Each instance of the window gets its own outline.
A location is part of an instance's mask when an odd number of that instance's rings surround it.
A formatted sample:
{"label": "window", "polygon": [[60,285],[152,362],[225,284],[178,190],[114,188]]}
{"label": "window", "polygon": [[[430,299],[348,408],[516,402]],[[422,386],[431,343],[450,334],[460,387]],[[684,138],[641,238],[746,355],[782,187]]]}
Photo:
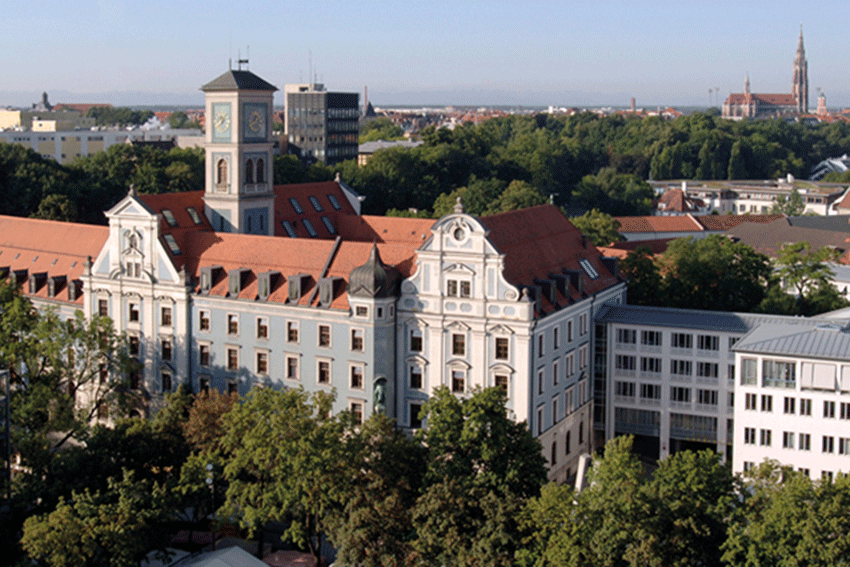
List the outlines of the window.
{"label": "window", "polygon": [[317,369],[317,379],[318,383],[323,384],[329,384],[331,380],[330,375],[330,361],[319,361]]}
{"label": "window", "polygon": [[803,450],[807,451],[811,450],[811,435],[806,433],[799,433],[799,441],[798,446],[799,450]]}
{"label": "window", "polygon": [[752,393],[746,393],[745,396],[745,410],[757,410],[757,395]]}
{"label": "window", "polygon": [[553,466],[557,464],[557,442],[553,441],[551,445],[550,462],[550,466]]}
{"label": "window", "polygon": [[160,375],[161,381],[161,387],[163,392],[170,392],[172,389],[172,374],[166,371],[162,371]]}
{"label": "window", "polygon": [[446,295],[450,297],[458,297],[458,284],[457,280],[447,280],[447,290]]}
{"label": "window", "polygon": [[579,360],[578,365],[579,363],[579,369],[581,370],[586,368],[588,364],[588,345],[585,344],[578,349]]}
{"label": "window", "polygon": [[210,320],[210,315],[209,311],[201,310],[203,311],[199,311],[199,330],[204,331],[209,331],[211,327]]}
{"label": "window", "polygon": [[268,319],[265,317],[258,317],[256,321],[257,325],[257,338],[266,339],[268,338]]}
{"label": "window", "polygon": [[356,424],[363,424],[363,402],[350,402],[350,411]]}
{"label": "window", "polygon": [[559,365],[557,361],[556,360],[553,364],[553,387],[555,387],[558,385]]}
{"label": "window", "polygon": [[239,327],[239,316],[236,314],[227,314],[227,326],[229,335],[238,335]]}
{"label": "window", "polygon": [[697,342],[699,350],[712,351],[719,351],[719,337],[714,335],[698,335],[698,340]]}
{"label": "window", "polygon": [[227,183],[228,177],[228,172],[227,163],[225,159],[220,159],[217,164],[217,168],[216,185],[223,185]]}
{"label": "window", "polygon": [[811,416],[811,399],[800,399],[800,416]]}
{"label": "window", "polygon": [[652,384],[640,384],[640,398],[647,400],[660,400],[661,396],[661,389],[660,385]]}
{"label": "window", "polygon": [[552,399],[552,419],[553,425],[557,422],[558,410],[558,401],[557,397]]}
{"label": "window", "polygon": [[326,325],[318,325],[318,346],[323,347],[330,347],[331,341],[330,326]]}
{"label": "window", "polygon": [[822,436],[822,453],[834,453],[834,436]]}
{"label": "window", "polygon": [[616,381],[615,384],[615,395],[619,397],[633,398],[635,395],[635,383],[622,381]]}
{"label": "window", "polygon": [[499,360],[508,360],[509,357],[508,338],[500,337],[495,338],[495,358]]}
{"label": "window", "polygon": [[697,392],[697,403],[703,405],[712,406],[716,406],[718,401],[718,395],[716,390],[700,389]]}
{"label": "window", "polygon": [[658,331],[642,331],[641,337],[641,341],[643,345],[648,346],[662,346],[662,333]]}
{"label": "window", "polygon": [[584,336],[588,331],[588,316],[586,313],[579,316],[579,332],[580,336]]}
{"label": "window", "polygon": [[232,371],[237,371],[239,366],[238,353],[238,348],[227,348],[227,370]]}
{"label": "window", "polygon": [[687,360],[677,360],[673,359],[675,360],[671,360],[670,367],[670,373],[674,375],[686,376],[690,376],[692,373],[692,362]]}
{"label": "window", "polygon": [[467,298],[471,297],[471,281],[462,280],[459,282],[460,286],[460,297]]}
{"label": "window", "polygon": [[170,361],[172,358],[172,343],[171,339],[165,338],[167,339],[162,339],[161,344],[161,356],[162,360],[166,361]]}
{"label": "window", "polygon": [[256,352],[256,373],[262,375],[266,375],[269,373],[268,354],[267,352]]}
{"label": "window", "polygon": [[763,362],[763,376],[762,385],[765,387],[781,387],[792,388],[796,387],[795,372],[796,363],[764,359]]}
{"label": "window", "polygon": [[461,334],[452,334],[452,354],[455,356],[465,356],[465,336]]}
{"label": "window", "polygon": [[304,226],[307,230],[309,235],[314,238],[318,236],[318,232],[315,229],[312,224],[309,220],[305,218],[302,222]]}
{"label": "window", "polygon": [[228,380],[227,383],[227,388],[228,394],[238,394],[238,386],[235,380]]}
{"label": "window", "polygon": [[420,415],[422,408],[422,404],[418,403],[411,403],[409,407],[410,411],[410,427],[414,429],[418,429],[422,427],[422,421]]}
{"label": "window", "polygon": [[659,358],[641,357],[641,371],[648,373],[661,373],[661,359]]}
{"label": "window", "polygon": [[202,224],[201,218],[196,209],[192,207],[187,207],[186,211],[191,218],[194,224],[198,225]]}
{"label": "window", "polygon": [[757,382],[757,359],[742,358],[741,368],[742,368],[740,385],[755,385]]}
{"label": "window", "polygon": [[745,461],[744,460],[743,467],[744,472],[747,472],[751,470],[755,467],[755,462]]}
{"label": "window", "polygon": [[761,411],[766,412],[772,412],[772,395],[761,395]]}
{"label": "window", "polygon": [[717,363],[701,362],[697,362],[697,376],[707,378],[718,378],[719,372],[719,366]]}
{"label": "window", "polygon": [[783,432],[783,448],[790,449],[794,449],[794,432]]}
{"label": "window", "polygon": [[298,215],[303,214],[303,209],[300,204],[297,200],[296,198],[289,198],[289,201],[294,210]]}
{"label": "window", "polygon": [[785,414],[795,414],[795,404],[796,400],[792,397],[784,397],[784,406],[783,410]]}
{"label": "window", "polygon": [[506,375],[495,375],[495,386],[502,389],[506,396],[508,395],[508,387],[509,377]]}
{"label": "window", "polygon": [[570,353],[565,356],[565,368],[566,376],[571,376],[575,373],[574,364],[574,354]]}
{"label": "window", "polygon": [[544,332],[540,332],[542,333],[538,336],[538,357],[542,357],[544,354],[544,345],[545,337]]}
{"label": "window", "polygon": [[410,377],[410,389],[421,389],[423,385],[423,376],[421,367],[414,365],[409,367]]}
{"label": "window", "polygon": [[309,196],[308,199],[312,205],[316,212],[323,212],[323,208],[318,200],[315,196]]}
{"label": "window", "polygon": [[299,360],[297,356],[293,355],[287,355],[286,358],[286,379],[299,380]]}
{"label": "window", "polygon": [[615,358],[615,367],[619,370],[634,371],[636,364],[636,357],[627,355],[617,355]]}
{"label": "window", "polygon": [[160,322],[161,326],[168,327],[172,327],[172,308],[169,306],[161,306],[161,317]]}
{"label": "window", "polygon": [[756,438],[756,432],[755,428],[745,427],[744,430],[744,443],[752,445],[755,444]]}
{"label": "window", "polygon": [[292,225],[289,221],[281,221],[281,223],[288,237],[292,238],[296,238],[297,234],[294,229]]}
{"label": "window", "polygon": [[844,420],[850,419],[850,403],[841,402],[840,405],[840,418]]}
{"label": "window", "polygon": [[452,392],[457,393],[463,393],[465,390],[465,372],[461,370],[453,370],[451,374],[452,378]]}
{"label": "window", "polygon": [[363,366],[359,365],[352,365],[350,368],[350,384],[352,389],[362,389],[364,385],[364,373]]}
{"label": "window", "polygon": [[538,394],[542,394],[544,390],[544,369],[543,371],[542,369],[538,371]]}
{"label": "window", "polygon": [[128,320],[131,322],[139,322],[140,316],[139,305],[136,303],[129,303],[128,308]]}
{"label": "window", "polygon": [[672,347],[675,349],[685,349],[689,350],[692,349],[693,336],[689,334],[683,333],[672,333]]}
{"label": "window", "polygon": [[129,348],[128,348],[130,356],[138,356],[140,352],[140,340],[138,336],[129,336]]}
{"label": "window", "polygon": [[298,323],[290,321],[291,322],[287,322],[287,343],[298,343],[299,339],[299,330]]}
{"label": "window", "polygon": [[838,445],[838,450],[839,454],[844,455],[850,455],[850,438],[839,438]]}
{"label": "window", "polygon": [[559,349],[560,346],[559,327],[555,327],[553,330],[553,349],[555,350]]}
{"label": "window", "polygon": [[636,330],[630,329],[617,329],[617,343],[622,344],[636,344]]}
{"label": "window", "polygon": [[690,396],[691,392],[690,388],[681,387],[673,386],[670,390],[670,398],[672,402],[685,403],[690,403]]}
{"label": "window", "polygon": [[104,317],[108,316],[108,300],[104,299],[98,299],[98,315]]}
{"label": "window", "polygon": [[573,324],[572,320],[568,320],[567,323],[567,341],[572,341],[573,339]]}
{"label": "window", "polygon": [[727,405],[730,409],[734,407],[734,392],[727,392]]}
{"label": "window", "polygon": [[199,362],[200,366],[208,367],[210,364],[210,346],[202,343],[199,347]]}
{"label": "window", "polygon": [[351,329],[351,351],[356,352],[364,352],[364,329]]}
{"label": "window", "polygon": [[760,446],[771,446],[772,440],[772,431],[768,429],[760,429]]}
{"label": "window", "polygon": [[569,387],[564,394],[565,398],[564,407],[565,412],[568,416],[573,411],[575,406],[574,401],[574,389]]}
{"label": "window", "polygon": [[356,306],[355,311],[355,316],[362,317],[368,317],[368,308],[364,306]]}
{"label": "window", "polygon": [[332,206],[335,210],[341,210],[341,206],[339,202],[334,195],[328,193],[327,197]]}
{"label": "window", "polygon": [[835,418],[835,401],[823,401],[823,418]]}
{"label": "window", "polygon": [[421,352],[423,347],[422,334],[422,330],[415,329],[410,331],[410,352]]}
{"label": "window", "polygon": [[728,366],[727,364],[727,379],[733,382],[734,382],[735,376],[735,367],[733,364],[729,364]]}
{"label": "window", "polygon": [[579,428],[579,444],[583,444],[584,442],[584,423],[580,421]]}
{"label": "window", "polygon": [[568,430],[565,435],[565,455],[569,455],[571,451],[571,431]]}

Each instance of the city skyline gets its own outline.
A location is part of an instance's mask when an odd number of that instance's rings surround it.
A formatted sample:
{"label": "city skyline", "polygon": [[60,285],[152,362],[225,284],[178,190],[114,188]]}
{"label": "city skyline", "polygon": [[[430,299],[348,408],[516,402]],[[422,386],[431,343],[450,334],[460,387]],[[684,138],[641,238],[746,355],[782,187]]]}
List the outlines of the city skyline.
{"label": "city skyline", "polygon": [[[52,102],[108,102],[118,105],[199,105],[203,98],[199,87],[242,57],[250,59],[250,69],[281,89],[285,83],[308,82],[311,77],[338,91],[367,92],[375,105],[554,105],[558,106],[627,105],[634,96],[639,107],[721,104],[730,92],[741,92],[747,72],[755,92],[789,93],[799,27],[803,25],[811,85],[808,105],[815,108],[819,89],[823,89],[830,107],[850,107],[850,81],[845,74],[849,41],[837,18],[813,18],[785,0],[774,2],[769,11],[754,3],[636,2],[601,1],[590,10],[583,4],[534,1],[523,4],[479,0],[459,5],[422,1],[405,3],[402,11],[389,2],[251,2],[238,5],[218,2],[189,6],[154,1],[141,5],[103,0],[74,6],[49,0],[36,6],[19,4],[5,8],[4,51],[10,54],[0,95],[0,106],[29,106],[46,90]],[[818,13],[841,12],[837,2],[825,2]]]}

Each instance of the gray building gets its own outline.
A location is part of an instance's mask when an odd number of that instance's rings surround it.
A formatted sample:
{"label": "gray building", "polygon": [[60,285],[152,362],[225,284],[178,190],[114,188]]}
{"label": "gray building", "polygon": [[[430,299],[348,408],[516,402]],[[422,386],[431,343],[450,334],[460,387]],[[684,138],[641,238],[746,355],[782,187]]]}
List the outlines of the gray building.
{"label": "gray building", "polygon": [[285,86],[285,132],[288,142],[299,149],[302,157],[310,156],[329,165],[349,159],[355,159],[358,154],[359,116],[359,93],[328,92],[321,83],[289,84]]}

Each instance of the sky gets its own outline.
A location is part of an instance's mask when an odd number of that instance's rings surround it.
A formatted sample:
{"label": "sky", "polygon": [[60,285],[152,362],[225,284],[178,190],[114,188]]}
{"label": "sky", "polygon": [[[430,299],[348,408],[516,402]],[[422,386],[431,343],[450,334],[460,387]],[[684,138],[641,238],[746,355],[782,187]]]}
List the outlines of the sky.
{"label": "sky", "polygon": [[0,51],[4,65],[0,80],[0,106],[29,106],[47,91],[51,102],[107,102],[117,105],[202,105],[201,86],[228,70],[228,61],[248,57],[250,70],[281,89],[285,83],[308,82],[311,73],[330,90],[362,92],[366,85],[373,105],[553,105],[558,106],[627,105],[634,96],[638,107],[720,104],[730,92],[741,92],[748,72],[754,93],[789,93],[799,32],[802,24],[809,67],[810,107],[816,107],[818,87],[826,94],[828,107],[850,107],[850,34],[846,33],[846,3],[823,0],[815,8],[798,1],[621,1],[461,0],[456,2],[411,0],[301,0],[209,2],[20,0],[5,4],[0,22]]}

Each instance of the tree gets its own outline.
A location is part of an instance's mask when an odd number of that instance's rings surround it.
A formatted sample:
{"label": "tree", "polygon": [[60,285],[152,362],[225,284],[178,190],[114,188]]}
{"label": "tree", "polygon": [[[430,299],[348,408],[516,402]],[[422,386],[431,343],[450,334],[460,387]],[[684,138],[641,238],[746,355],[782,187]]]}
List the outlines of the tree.
{"label": "tree", "polygon": [[[221,446],[230,457],[222,473],[229,484],[224,505],[219,513],[236,518],[252,535],[268,522],[282,522],[288,526],[284,534],[286,539],[320,557],[321,538],[326,529],[326,521],[329,514],[338,513],[339,503],[338,492],[343,483],[339,476],[347,469],[347,456],[340,441],[351,422],[346,414],[331,416],[332,396],[322,392],[309,394],[302,390],[289,390],[254,389],[249,392],[243,403],[234,405],[223,417],[224,438]],[[260,529],[260,546],[262,550],[262,533]]]}
{"label": "tree", "polygon": [[544,194],[527,182],[519,180],[514,180],[507,187],[491,205],[485,210],[485,215],[489,215],[521,209],[544,204],[548,202],[547,198]]}
{"label": "tree", "polygon": [[422,447],[408,438],[392,420],[375,412],[356,433],[346,438],[347,463],[351,466],[341,493],[342,510],[328,518],[329,536],[337,550],[337,561],[347,564],[369,567],[409,565],[413,558],[412,543],[416,532],[411,512],[420,488],[423,459]]}
{"label": "tree", "polygon": [[51,194],[44,198],[40,203],[37,211],[31,215],[34,218],[70,222],[75,222],[78,217],[78,212],[76,206],[66,195],[56,194]]}
{"label": "tree", "polygon": [[576,186],[572,193],[572,198],[586,208],[595,208],[614,216],[643,215],[649,214],[654,193],[650,186],[644,181],[632,174],[618,174],[614,168],[603,168],[595,175],[586,175]]}
{"label": "tree", "polygon": [[544,461],[539,443],[531,434],[525,423],[515,423],[506,416],[504,392],[497,387],[475,392],[468,399],[458,399],[445,387],[439,387],[423,408],[428,426],[416,434],[427,449],[427,467],[425,471],[425,487],[414,508],[413,515],[417,530],[416,549],[423,564],[463,565],[468,564],[493,565],[512,565],[521,542],[517,527],[519,513],[526,501],[537,495],[546,478]]}
{"label": "tree", "polygon": [[203,453],[210,453],[222,450],[224,434],[223,418],[239,400],[238,394],[234,392],[225,394],[214,389],[197,393],[189,409],[183,432],[187,441],[193,450]]}
{"label": "tree", "polygon": [[570,220],[583,234],[587,235],[591,242],[596,246],[609,246],[611,243],[626,240],[618,231],[620,227],[620,223],[610,215],[604,213],[597,209],[592,209],[582,215],[577,217],[571,217]]}
{"label": "tree", "polygon": [[771,209],[771,214],[783,214],[787,216],[798,216],[804,213],[805,207],[802,197],[796,187],[793,187],[792,190],[788,196],[783,195],[779,195]]}
{"label": "tree", "polygon": [[836,249],[824,247],[814,251],[808,241],[783,244],[775,261],[777,273],[785,287],[793,290],[796,295],[799,313],[808,316],[823,312],[812,308],[816,306],[825,310],[836,309],[844,306],[832,281],[833,273],[828,264],[838,262],[842,253]]}
{"label": "tree", "polygon": [[383,117],[378,117],[363,122],[360,133],[359,143],[382,140],[388,141],[402,139],[404,138],[404,132],[402,128],[392,122],[389,118]]}
{"label": "tree", "polygon": [[646,246],[640,246],[628,254],[619,264],[620,271],[628,279],[627,298],[630,305],[656,305],[659,298],[659,292],[663,280],[650,248]]}
{"label": "tree", "polygon": [[757,306],[765,296],[767,283],[772,271],[768,258],[742,243],[736,243],[722,235],[711,235],[703,239],[683,238],[672,241],[661,259],[661,272],[663,276],[663,294],[658,294],[666,306],[697,309],[750,312]]}
{"label": "tree", "polygon": [[125,473],[121,481],[110,480],[108,491],[86,491],[75,493],[70,501],[62,501],[51,514],[29,517],[24,524],[22,546],[32,560],[39,564],[54,567],[98,566],[123,567],[137,566],[152,548],[164,550],[170,538],[160,525],[170,517],[164,488],[154,483],[135,480],[132,473]]}

